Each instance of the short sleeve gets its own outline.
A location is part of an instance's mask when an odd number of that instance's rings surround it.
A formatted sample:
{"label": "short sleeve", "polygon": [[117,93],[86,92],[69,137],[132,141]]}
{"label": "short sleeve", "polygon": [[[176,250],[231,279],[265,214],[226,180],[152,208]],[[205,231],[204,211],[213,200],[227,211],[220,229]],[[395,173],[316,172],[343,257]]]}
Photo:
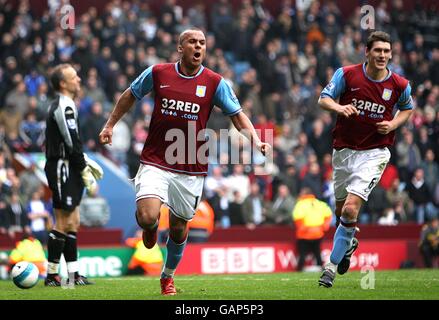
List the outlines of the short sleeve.
{"label": "short sleeve", "polygon": [[218,86],[214,96],[213,102],[216,106],[220,107],[224,115],[231,116],[239,113],[242,109],[238,100],[233,90],[227,82],[222,78]]}
{"label": "short sleeve", "polygon": [[138,101],[139,100],[143,98],[143,97],[152,91],[153,87],[153,66],[151,66],[145,70],[131,83],[130,88],[132,93]]}
{"label": "short sleeve", "polygon": [[411,95],[411,87],[409,83],[408,83],[405,89],[400,96],[397,103],[397,106],[399,110],[409,110],[414,108],[413,103],[413,101]]}
{"label": "short sleeve", "polygon": [[320,97],[322,98],[329,97],[335,100],[336,99],[345,91],[345,84],[344,73],[343,68],[338,68],[340,69],[337,69],[333,76],[331,80],[327,85],[322,91]]}

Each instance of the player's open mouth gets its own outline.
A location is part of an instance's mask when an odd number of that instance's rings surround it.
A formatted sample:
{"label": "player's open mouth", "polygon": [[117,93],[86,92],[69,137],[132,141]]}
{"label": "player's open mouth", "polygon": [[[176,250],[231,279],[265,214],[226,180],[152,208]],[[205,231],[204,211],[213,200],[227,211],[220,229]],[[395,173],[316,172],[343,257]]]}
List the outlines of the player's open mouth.
{"label": "player's open mouth", "polygon": [[201,56],[201,53],[200,52],[196,52],[194,55],[194,60],[199,60]]}

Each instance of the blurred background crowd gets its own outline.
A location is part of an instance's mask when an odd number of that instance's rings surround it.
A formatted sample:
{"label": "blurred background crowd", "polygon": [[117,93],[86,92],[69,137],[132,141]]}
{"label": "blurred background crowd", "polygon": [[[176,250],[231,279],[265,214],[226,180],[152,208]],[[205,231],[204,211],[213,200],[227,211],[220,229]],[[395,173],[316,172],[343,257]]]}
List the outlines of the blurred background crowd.
{"label": "blurred background crowd", "polygon": [[[334,125],[335,116],[318,108],[317,101],[321,91],[338,67],[364,62],[366,32],[359,27],[362,15],[359,4],[350,14],[343,14],[337,1],[306,0],[302,1],[281,0],[269,9],[262,0],[195,2],[190,6],[182,6],[183,1],[167,0],[151,7],[150,1],[108,1],[102,9],[91,7],[75,16],[74,29],[62,28],[60,8],[69,1],[50,0],[42,14],[35,14],[29,0],[10,1],[0,0],[0,217],[8,217],[9,224],[30,227],[36,232],[43,229],[51,206],[42,199],[41,183],[32,168],[17,174],[12,165],[14,153],[44,152],[45,115],[53,92],[49,84],[48,75],[52,67],[63,62],[73,63],[82,79],[82,92],[76,99],[85,151],[102,153],[123,169],[128,178],[137,173],[139,156],[148,133],[154,100],[148,96],[137,102],[130,113],[115,128],[112,147],[103,147],[98,142],[98,135],[119,96],[144,69],[156,63],[177,61],[176,42],[179,33],[190,27],[200,28],[206,32],[207,56],[204,65],[222,75],[233,87],[245,112],[259,130],[274,130],[274,164],[267,173],[257,158],[243,164],[232,165],[212,163],[205,185],[205,197],[214,209],[216,226],[247,225],[250,229],[263,224],[292,224],[291,214],[300,190],[305,188],[333,208],[331,129]],[[391,225],[407,222],[422,223],[437,215],[439,206],[439,16],[436,4],[426,5],[420,0],[410,12],[404,8],[402,0],[375,1],[375,28],[389,33],[393,40],[393,56],[389,68],[410,80],[416,110],[409,123],[398,131],[391,162],[361,213],[361,222]],[[217,131],[231,128],[231,122],[215,107],[208,126]],[[218,156],[223,160],[228,158],[228,153]]]}

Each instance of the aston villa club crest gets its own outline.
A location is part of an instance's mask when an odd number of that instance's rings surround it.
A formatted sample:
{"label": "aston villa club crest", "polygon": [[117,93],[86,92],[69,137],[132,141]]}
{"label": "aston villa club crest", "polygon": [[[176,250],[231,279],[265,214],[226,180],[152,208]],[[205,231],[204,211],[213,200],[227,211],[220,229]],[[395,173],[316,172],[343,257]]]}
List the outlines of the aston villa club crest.
{"label": "aston villa club crest", "polygon": [[206,86],[203,86],[197,85],[196,92],[196,96],[201,97],[205,97],[206,91]]}
{"label": "aston villa club crest", "polygon": [[392,91],[393,90],[387,89],[385,88],[382,95],[383,100],[388,101],[391,99]]}

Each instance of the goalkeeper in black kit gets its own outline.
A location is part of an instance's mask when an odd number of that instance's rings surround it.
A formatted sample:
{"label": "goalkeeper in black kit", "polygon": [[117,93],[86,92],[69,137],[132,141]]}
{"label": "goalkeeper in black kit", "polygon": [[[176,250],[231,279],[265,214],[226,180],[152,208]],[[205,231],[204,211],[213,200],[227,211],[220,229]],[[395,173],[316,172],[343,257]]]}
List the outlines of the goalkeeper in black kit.
{"label": "goalkeeper in black kit", "polygon": [[52,192],[54,212],[56,221],[55,226],[49,233],[48,248],[48,273],[45,282],[45,286],[61,286],[61,279],[59,275],[59,264],[62,253],[66,261],[69,277],[68,282],[73,281],[75,285],[88,285],[93,283],[79,273],[79,267],[77,259],[77,233],[80,223],[79,205],[85,188],[88,194],[94,194],[97,190],[97,180],[102,178],[103,174],[102,168],[95,162],[89,159],[83,152],[82,142],[80,141],[77,109],[73,100],[80,90],[80,84],[81,80],[72,66],[68,64],[60,64],[54,68],[50,78],[51,84],[58,95],[50,106],[46,122],[46,160],[45,171],[49,187]]}

